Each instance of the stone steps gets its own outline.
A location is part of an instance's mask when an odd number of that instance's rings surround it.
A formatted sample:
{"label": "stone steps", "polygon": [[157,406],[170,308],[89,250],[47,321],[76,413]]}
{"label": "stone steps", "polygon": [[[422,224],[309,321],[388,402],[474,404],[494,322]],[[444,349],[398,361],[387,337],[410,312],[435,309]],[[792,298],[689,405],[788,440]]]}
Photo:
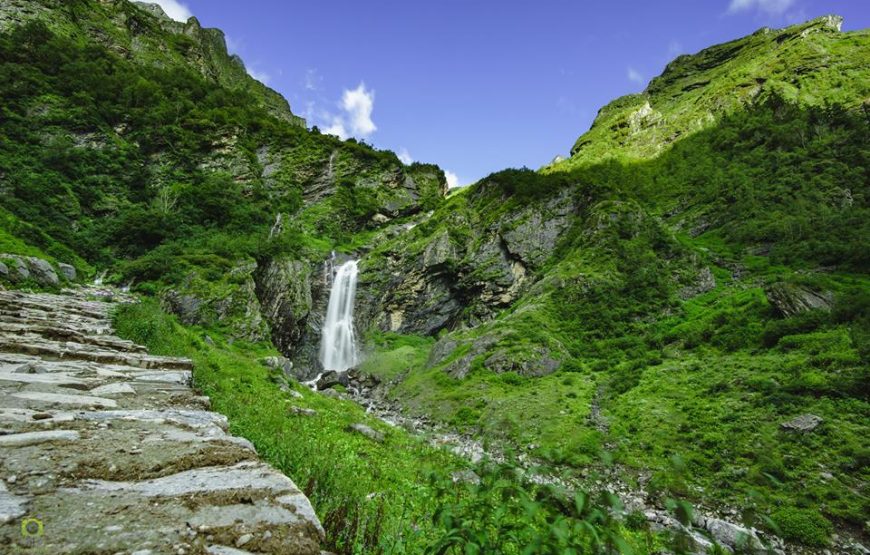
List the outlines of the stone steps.
{"label": "stone steps", "polygon": [[48,340],[63,342],[72,342],[127,352],[147,353],[147,349],[128,340],[105,334],[82,333],[72,328],[61,324],[47,325],[42,323],[22,322],[0,322],[0,336],[22,337],[29,336],[37,337]]}
{"label": "stone steps", "polygon": [[[191,389],[191,360],[148,355],[142,347],[110,335],[112,302],[94,301],[95,296],[116,297],[110,292],[85,289],[54,295],[0,291],[0,477],[0,551],[39,553],[198,553],[225,554],[254,553],[319,554],[324,532],[307,498],[289,478],[260,461],[249,441],[228,435],[226,417],[209,411],[209,400]],[[45,526],[40,537],[22,537],[21,521],[30,514]]]}
{"label": "stone steps", "polygon": [[23,334],[17,337],[5,336],[0,335],[0,352],[34,355],[46,360],[76,360],[107,364],[131,366],[146,369],[155,369],[160,368],[182,370],[192,370],[193,364],[189,359],[148,355],[143,353],[120,351],[72,341],[57,341],[47,340],[31,334]]}

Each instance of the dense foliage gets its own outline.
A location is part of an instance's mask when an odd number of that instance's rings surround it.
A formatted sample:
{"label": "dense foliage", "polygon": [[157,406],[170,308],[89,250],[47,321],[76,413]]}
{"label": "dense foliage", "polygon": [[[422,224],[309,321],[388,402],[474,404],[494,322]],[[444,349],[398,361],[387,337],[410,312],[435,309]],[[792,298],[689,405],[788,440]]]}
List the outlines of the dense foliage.
{"label": "dense foliage", "polygon": [[[550,462],[584,468],[609,444],[628,473],[652,471],[649,492],[694,497],[695,486],[705,491],[698,497],[743,506],[749,520],[779,508],[772,521],[787,520],[784,536],[810,545],[826,541],[829,519],[861,526],[866,512],[866,427],[870,324],[867,240],[870,235],[870,200],[867,196],[870,121],[863,110],[847,110],[839,106],[801,107],[773,95],[768,101],[722,119],[717,126],[684,139],[655,159],[632,162],[607,161],[553,174],[514,169],[495,173],[440,209],[419,231],[420,240],[446,232],[457,241],[472,245],[480,232],[466,222],[483,227],[530,204],[545,206],[553,197],[571,195],[580,213],[537,274],[534,290],[490,322],[447,336],[463,345],[435,368],[421,362],[407,372],[392,394],[412,410],[427,411],[464,430],[515,445],[536,445],[535,454]],[[484,363],[497,347],[519,360],[534,357],[542,345],[562,353],[561,372],[539,378],[489,372]],[[775,283],[831,293],[832,309],[783,316],[769,301],[765,290]],[[781,432],[778,424],[803,413],[819,414],[828,424],[808,437]],[[494,336],[499,342],[472,361],[470,374],[460,381],[444,376],[444,368]],[[693,479],[681,482],[666,478],[673,456],[680,457]],[[814,519],[813,536],[796,536],[793,513]],[[366,363],[372,372],[395,352],[387,345],[381,357]],[[705,271],[709,283],[693,292]]]}
{"label": "dense foliage", "polygon": [[[272,182],[260,177],[256,150],[264,145],[293,149],[300,167],[326,152],[337,152],[379,171],[393,171],[402,165],[391,151],[378,152],[367,146],[308,131],[272,117],[248,89],[220,87],[185,65],[149,66],[125,59],[90,41],[53,33],[43,22],[33,22],[0,36],[0,96],[4,99],[0,124],[0,171],[8,185],[2,192],[3,206],[23,223],[30,243],[71,259],[72,252],[97,266],[114,268],[127,280],[174,283],[194,269],[206,272],[223,272],[240,258],[260,258],[326,248],[369,226],[377,207],[377,191],[348,180],[341,182],[338,193],[310,211],[310,215],[301,214],[303,184],[297,176],[279,172]],[[324,210],[343,215],[326,226],[312,226],[323,243],[313,243],[300,235],[307,224],[316,221]],[[226,168],[212,153],[229,144],[245,154],[238,167]],[[282,236],[268,240],[278,213],[298,215]],[[433,208],[440,202],[438,185],[424,189],[423,207]],[[410,170],[429,171],[432,167],[416,164]]]}

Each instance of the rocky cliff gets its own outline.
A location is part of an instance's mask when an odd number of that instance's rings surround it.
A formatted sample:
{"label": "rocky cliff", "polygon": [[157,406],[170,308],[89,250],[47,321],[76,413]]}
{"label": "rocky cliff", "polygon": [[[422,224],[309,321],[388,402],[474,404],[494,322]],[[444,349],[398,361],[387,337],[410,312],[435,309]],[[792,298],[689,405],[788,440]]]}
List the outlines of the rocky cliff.
{"label": "rocky cliff", "polygon": [[43,21],[54,31],[73,37],[94,41],[116,54],[141,64],[159,67],[178,65],[192,68],[209,80],[231,89],[240,88],[251,92],[272,115],[295,125],[305,126],[304,120],[291,112],[289,104],[281,95],[249,76],[242,61],[238,56],[229,54],[223,32],[218,29],[203,28],[194,16],[184,23],[171,20],[158,5],[145,2],[130,2],[126,0],[102,0],[91,2],[69,2],[62,0],[11,0],[0,5],[0,32],[34,21]]}

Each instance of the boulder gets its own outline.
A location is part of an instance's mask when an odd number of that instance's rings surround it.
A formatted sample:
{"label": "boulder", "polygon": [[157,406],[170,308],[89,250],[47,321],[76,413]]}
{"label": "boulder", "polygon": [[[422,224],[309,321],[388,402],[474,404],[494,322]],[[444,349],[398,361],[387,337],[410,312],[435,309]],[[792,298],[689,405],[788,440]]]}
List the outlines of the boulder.
{"label": "boulder", "polygon": [[26,257],[25,259],[32,279],[42,286],[55,286],[59,285],[60,281],[52,265],[46,260],[34,257]]}
{"label": "boulder", "polygon": [[4,280],[8,280],[9,278],[9,269],[4,263],[0,262],[0,279]]}
{"label": "boulder", "polygon": [[349,384],[358,387],[374,388],[382,382],[378,377],[371,374],[364,373],[357,368],[349,369],[346,374]]}
{"label": "boulder", "polygon": [[63,263],[58,263],[57,265],[60,273],[69,281],[73,281],[76,279],[77,275],[75,267],[69,264]]}
{"label": "boulder", "polygon": [[339,373],[335,371],[328,371],[323,373],[317,381],[316,386],[318,390],[324,390],[332,388],[339,385],[347,386],[349,383],[348,378],[346,373]]}
{"label": "boulder", "polygon": [[16,255],[6,254],[0,254],[0,261],[4,261],[8,271],[8,279],[14,283],[22,281],[30,278],[30,272],[27,265],[22,258]]}
{"label": "boulder", "polygon": [[552,358],[548,349],[541,347],[534,347],[530,353],[524,354],[512,353],[501,349],[497,350],[485,360],[484,365],[487,369],[499,374],[512,371],[524,376],[539,377],[553,373],[559,368],[560,362]]}
{"label": "boulder", "polygon": [[704,527],[710,534],[711,538],[717,542],[728,546],[732,548],[740,548],[742,551],[752,553],[763,550],[764,546],[754,531],[720,519],[712,518],[706,518]]}
{"label": "boulder", "polygon": [[364,424],[358,423],[348,425],[348,430],[362,435],[381,444],[385,439],[384,434]]}
{"label": "boulder", "polygon": [[292,361],[282,356],[274,356],[270,357],[267,357],[261,361],[265,366],[274,370],[281,371],[284,376],[290,379],[299,380],[300,378],[294,374],[294,366]]}
{"label": "boulder", "polygon": [[816,429],[823,421],[821,417],[811,414],[803,414],[779,425],[785,431],[806,432],[810,432]]}
{"label": "boulder", "polygon": [[806,286],[782,282],[771,285],[764,290],[768,300],[783,317],[790,317],[813,310],[819,310],[830,311],[833,304],[833,294],[829,291],[815,291]]}

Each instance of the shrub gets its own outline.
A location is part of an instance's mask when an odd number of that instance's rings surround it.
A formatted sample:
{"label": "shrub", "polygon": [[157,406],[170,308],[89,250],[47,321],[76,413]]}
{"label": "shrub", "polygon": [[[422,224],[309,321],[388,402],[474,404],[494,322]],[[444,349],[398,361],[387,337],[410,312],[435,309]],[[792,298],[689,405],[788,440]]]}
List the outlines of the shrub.
{"label": "shrub", "polygon": [[833,531],[832,524],[817,511],[809,509],[800,509],[792,507],[786,507],[775,512],[771,518],[778,527],[782,537],[787,540],[796,541],[808,546],[823,547],[828,545],[830,536]]}

